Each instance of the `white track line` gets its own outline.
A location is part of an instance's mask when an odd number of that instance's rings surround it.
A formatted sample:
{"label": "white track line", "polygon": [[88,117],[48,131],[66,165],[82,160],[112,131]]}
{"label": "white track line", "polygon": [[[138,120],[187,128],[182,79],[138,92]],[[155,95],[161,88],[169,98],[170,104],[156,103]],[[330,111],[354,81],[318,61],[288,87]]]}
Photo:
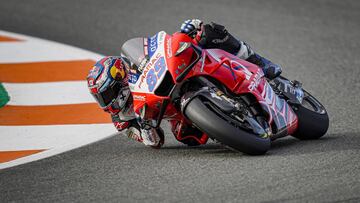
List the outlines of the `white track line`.
{"label": "white track line", "polygon": [[2,169],[45,158],[61,153],[107,138],[113,136],[115,131],[112,124],[93,124],[91,125],[72,125],[50,126],[28,126],[14,127],[0,126],[1,133],[0,138],[1,141],[0,146],[1,151],[27,150],[36,149],[50,149],[48,150],[24,157],[0,164],[0,169]]}
{"label": "white track line", "polygon": [[87,59],[98,60],[103,56],[93,52],[67,45],[51,41],[9,32],[3,31],[0,30],[0,35],[5,36],[9,36],[18,39],[24,40],[25,41],[13,42],[0,42],[0,63],[14,63],[33,62],[56,61],[63,61],[76,60]]}
{"label": "white track line", "polygon": [[[77,148],[115,135],[116,130],[112,124],[84,124],[82,125],[61,125],[39,126],[0,126],[0,151],[44,150],[44,151],[31,155],[0,164],[0,169],[6,168],[34,161],[45,158]],[[37,38],[13,33],[0,30],[0,36],[6,36],[22,40],[13,42],[0,42],[0,63],[15,63],[38,62],[61,61],[66,61],[88,59],[97,61],[104,56],[92,52],[71,46]],[[34,83],[5,83],[4,85],[10,95],[10,100],[9,105],[32,105],[36,106],[47,105],[72,104],[91,103],[95,102],[90,95],[85,81],[70,81],[60,82]]]}
{"label": "white track line", "polygon": [[68,81],[64,82],[57,82],[35,83],[2,83],[9,94],[10,98],[8,105],[19,105],[23,106],[32,105],[57,105],[66,104],[89,103],[94,103],[95,101],[93,97],[90,94],[85,81]]}
{"label": "white track line", "polygon": [[52,149],[61,146],[69,145],[69,141],[71,141],[70,143],[76,144],[84,142],[84,137],[86,136],[87,143],[97,139],[104,136],[101,134],[111,134],[115,132],[112,124],[90,124],[88,125],[55,125],[45,126],[47,125],[39,126],[19,126],[15,127],[11,126],[0,126],[0,131],[2,132],[0,135],[0,149],[4,151],[34,150],[35,149]]}

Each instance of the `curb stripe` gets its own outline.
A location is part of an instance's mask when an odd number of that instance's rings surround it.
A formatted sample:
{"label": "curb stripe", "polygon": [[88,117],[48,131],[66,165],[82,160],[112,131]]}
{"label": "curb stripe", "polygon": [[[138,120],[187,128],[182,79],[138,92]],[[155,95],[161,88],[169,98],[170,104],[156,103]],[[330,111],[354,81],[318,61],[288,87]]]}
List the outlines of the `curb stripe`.
{"label": "curb stripe", "polygon": [[90,124],[111,123],[111,120],[108,114],[102,111],[97,104],[73,104],[69,105],[63,105],[41,106],[15,106],[7,105],[0,109],[0,125],[6,125],[10,126],[19,125],[50,125],[73,124]]}
{"label": "curb stripe", "polygon": [[0,163],[4,163],[12,160],[27,156],[32,155],[43,151],[45,150],[24,150],[22,151],[0,151]]}
{"label": "curb stripe", "polygon": [[76,60],[74,61],[67,61],[45,62],[22,63],[8,64],[0,64],[0,81],[4,82],[15,83],[22,82],[20,83],[41,82],[67,81],[78,80],[85,80],[88,73],[91,67],[95,64],[95,60]]}
{"label": "curb stripe", "polygon": [[[37,143],[32,147],[24,143],[27,141],[20,138],[20,149],[15,148],[14,150],[6,150],[10,147],[5,147],[5,151],[33,150],[33,147],[40,147],[37,149],[49,149],[38,153],[36,153],[29,156],[26,156],[3,163],[0,163],[0,170],[6,168],[42,159],[77,148],[92,143],[117,135],[112,124],[95,124],[91,125],[76,125],[54,126],[28,126],[16,127],[6,126],[7,130],[0,126],[0,131],[5,130],[5,132],[12,132],[13,138],[15,141],[18,133],[25,137],[30,143]],[[10,141],[5,145],[7,146],[11,143],[17,146],[17,142]],[[50,144],[47,140],[51,139],[51,135],[55,136]],[[47,146],[49,145],[56,144],[55,146],[48,148],[43,146]],[[45,135],[48,139],[40,139]]]}
{"label": "curb stripe", "polygon": [[10,100],[0,111],[0,170],[6,168],[34,161],[52,156],[116,135],[114,127],[108,114],[103,112],[94,101],[88,91],[85,79],[89,70],[102,55],[90,51],[51,41],[0,30],[0,81],[4,82],[3,87],[7,89]]}
{"label": "curb stripe", "polygon": [[113,124],[82,124],[78,125],[45,125],[23,126],[0,126],[0,132],[2,132],[0,135],[0,151],[18,151],[40,149],[47,149],[51,150],[56,148],[60,146],[65,146],[84,142],[84,140],[89,141],[100,138],[104,136],[104,134],[111,134],[115,133]]}
{"label": "curb stripe", "polygon": [[23,41],[15,38],[14,38],[6,36],[1,36],[0,34],[0,42],[12,42]]}
{"label": "curb stripe", "polygon": [[89,103],[95,103],[94,99],[89,92],[86,81],[68,81],[66,82],[60,82],[38,83],[3,83],[3,85],[6,89],[10,97],[10,101],[6,105],[22,106],[24,105],[29,106],[52,105],[72,104]]}
{"label": "curb stripe", "polygon": [[24,63],[33,62],[56,61],[62,61],[85,60],[90,60],[88,59],[96,60],[100,58],[94,54],[88,51],[83,50],[74,48],[68,49],[71,47],[62,45],[55,43],[47,43],[47,41],[39,40],[34,40],[32,41],[26,41],[17,43],[11,42],[4,42],[0,43],[0,63]]}

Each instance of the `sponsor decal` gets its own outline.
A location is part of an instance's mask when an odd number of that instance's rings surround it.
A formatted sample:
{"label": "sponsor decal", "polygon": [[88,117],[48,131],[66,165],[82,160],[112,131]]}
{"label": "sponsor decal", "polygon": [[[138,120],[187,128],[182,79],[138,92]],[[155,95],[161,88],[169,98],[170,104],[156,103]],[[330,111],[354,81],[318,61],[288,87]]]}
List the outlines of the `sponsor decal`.
{"label": "sponsor decal", "polygon": [[133,96],[134,100],[139,101],[145,101],[146,97],[146,96],[139,95],[135,95]]}
{"label": "sponsor decal", "polygon": [[97,85],[100,87],[105,83],[107,78],[106,73],[108,70],[108,68],[106,68],[100,75],[97,80],[96,82],[96,86]]}
{"label": "sponsor decal", "polygon": [[106,59],[104,63],[103,62],[104,66],[105,67],[109,67],[112,63],[113,58],[112,57],[108,57],[110,58]]}
{"label": "sponsor decal", "polygon": [[157,55],[150,60],[144,69],[142,74],[140,78],[140,84],[139,82],[138,88],[141,88],[142,85],[146,76],[150,69],[157,61],[161,56],[161,55],[159,52]]}
{"label": "sponsor decal", "polygon": [[138,71],[141,72],[142,72],[145,66],[148,61],[148,58],[145,56],[142,60],[140,64],[139,65]]}
{"label": "sponsor decal", "polygon": [[167,45],[166,43],[167,51],[167,58],[171,58],[172,56],[172,42],[170,36],[167,40]]}
{"label": "sponsor decal", "polygon": [[100,67],[96,65],[97,66],[93,66],[93,67],[89,72],[89,76],[88,77],[96,78],[99,73],[100,69]]}
{"label": "sponsor decal", "polygon": [[160,32],[158,33],[159,37],[159,41],[162,42],[164,39],[165,33],[164,32]]}
{"label": "sponsor decal", "polygon": [[120,66],[120,65],[115,63],[110,69],[110,75],[111,75],[113,79],[118,80],[123,80],[121,79],[125,78],[125,70],[121,67]]}
{"label": "sponsor decal", "polygon": [[177,67],[179,70],[181,70],[186,67],[186,65],[184,61],[182,61],[184,62]]}
{"label": "sponsor decal", "polygon": [[211,41],[215,44],[223,43],[229,39],[229,35],[228,35],[222,39],[214,39]]}
{"label": "sponsor decal", "polygon": [[179,74],[182,70],[182,69],[186,67],[186,63],[183,61],[182,60],[182,64],[179,65],[175,71],[176,74]]}
{"label": "sponsor decal", "polygon": [[154,35],[153,37],[149,38],[148,39],[148,54],[150,57],[154,54],[157,49],[158,43],[157,45],[158,34]]}
{"label": "sponsor decal", "polygon": [[184,42],[180,42],[180,46],[176,52],[176,56],[177,55],[181,53],[189,47],[190,47],[190,43]]}
{"label": "sponsor decal", "polygon": [[135,73],[135,74],[129,72],[129,75],[128,82],[134,84],[138,81],[140,75]]}
{"label": "sponsor decal", "polygon": [[260,80],[262,75],[260,71],[258,70],[255,74],[254,79],[251,81],[249,86],[248,87],[249,90],[252,91],[258,86],[261,80]]}
{"label": "sponsor decal", "polygon": [[155,64],[153,68],[149,70],[149,71],[146,77],[146,81],[148,86],[148,90],[151,92],[153,91],[157,83],[157,82],[165,72],[166,68],[165,61],[164,57],[161,57]]}

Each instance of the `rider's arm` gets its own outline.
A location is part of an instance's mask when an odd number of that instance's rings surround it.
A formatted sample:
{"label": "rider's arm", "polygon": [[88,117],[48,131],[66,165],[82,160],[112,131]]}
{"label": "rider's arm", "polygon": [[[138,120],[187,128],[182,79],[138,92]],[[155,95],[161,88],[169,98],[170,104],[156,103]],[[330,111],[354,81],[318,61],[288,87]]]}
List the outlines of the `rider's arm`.
{"label": "rider's arm", "polygon": [[[159,126],[159,128],[155,128],[156,124],[156,121],[152,116],[155,116],[154,111],[152,111],[146,104],[138,109],[137,108],[136,110],[134,106],[134,111],[137,118],[136,119],[138,123],[140,130],[143,144],[156,148],[160,148],[163,145],[164,141],[164,136],[163,132]],[[149,113],[149,112],[151,112],[152,117]]]}
{"label": "rider's arm", "polygon": [[225,26],[212,22],[208,24],[204,24],[201,20],[197,19],[193,19],[191,20],[186,20],[181,26],[181,32],[186,34],[193,38],[196,44],[200,46],[205,49],[216,48],[224,50],[230,53],[235,55],[241,59],[248,60],[253,63],[253,59],[257,54],[253,50],[247,43],[236,38],[229,33],[225,27]]}
{"label": "rider's arm", "polygon": [[181,32],[186,34],[193,38],[196,44],[204,48],[216,48],[221,49],[238,56],[239,58],[246,59],[250,56],[253,52],[249,46],[244,42],[237,39],[230,34],[225,28],[225,26],[211,22],[210,24],[203,24],[203,22],[197,19],[190,20],[186,20],[181,26]]}
{"label": "rider's arm", "polygon": [[[194,20],[188,20],[183,23],[181,28],[181,32],[186,34],[191,33],[189,36],[193,37],[196,44],[205,49],[214,48],[221,49],[230,53],[236,56],[241,59],[243,59],[259,66],[263,69],[265,76],[270,79],[274,78],[281,74],[281,67],[278,65],[273,63],[269,60],[265,58],[254,52],[250,46],[245,42],[235,38],[226,30],[224,26],[214,23],[206,24],[193,24]],[[192,36],[195,31],[196,33],[195,37]],[[200,25],[200,28],[196,26]]]}
{"label": "rider's arm", "polygon": [[129,121],[125,121],[120,119],[119,115],[111,115],[111,118],[114,125],[116,129],[120,132],[128,128],[128,126],[129,128],[131,123]]}

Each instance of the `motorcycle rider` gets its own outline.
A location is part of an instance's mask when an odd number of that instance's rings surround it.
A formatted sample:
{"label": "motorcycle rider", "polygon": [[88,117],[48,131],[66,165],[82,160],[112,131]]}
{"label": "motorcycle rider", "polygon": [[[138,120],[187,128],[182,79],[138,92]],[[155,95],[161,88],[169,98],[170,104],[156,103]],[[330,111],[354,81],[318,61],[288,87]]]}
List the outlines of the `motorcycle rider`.
{"label": "motorcycle rider", "polygon": [[[163,130],[153,128],[154,120],[145,117],[146,109],[142,109],[142,114],[135,113],[133,107],[133,99],[130,92],[128,84],[128,72],[131,66],[131,62],[126,57],[108,56],[98,61],[90,71],[87,79],[90,92],[103,110],[111,114],[112,121],[119,132],[127,130],[126,134],[131,138],[150,146],[157,148],[161,147],[164,142]],[[202,48],[216,48],[221,49],[249,62],[256,64],[262,68],[266,78],[273,79],[281,74],[281,68],[253,51],[248,44],[235,38],[221,25],[215,23],[203,24],[201,20],[195,19],[187,20],[181,25],[181,32],[193,38],[193,42]],[[208,141],[208,136],[195,128],[184,123],[174,121],[170,121],[171,129],[177,140],[191,146],[204,144]]]}

